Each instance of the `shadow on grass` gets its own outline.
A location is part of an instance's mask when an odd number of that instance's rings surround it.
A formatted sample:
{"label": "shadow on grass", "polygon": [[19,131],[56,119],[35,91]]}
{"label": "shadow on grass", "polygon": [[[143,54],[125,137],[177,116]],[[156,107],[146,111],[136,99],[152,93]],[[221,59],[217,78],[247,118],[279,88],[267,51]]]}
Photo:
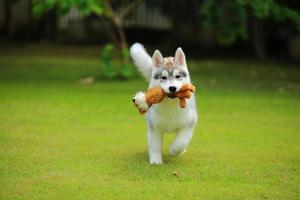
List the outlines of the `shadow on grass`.
{"label": "shadow on grass", "polygon": [[171,157],[167,154],[163,154],[163,159],[164,163],[160,165],[150,165],[148,159],[148,153],[146,150],[139,152],[130,154],[123,158],[122,167],[123,171],[123,175],[127,177],[131,177],[131,179],[142,179],[146,178],[154,181],[162,179],[163,180],[167,177],[172,177],[173,175],[174,169],[176,172],[176,169],[180,168],[185,167],[186,163],[183,158],[184,156]]}
{"label": "shadow on grass", "polygon": [[169,179],[178,178],[178,176],[174,174],[186,164],[182,156],[176,157],[171,157],[167,154],[163,154],[163,159],[164,163],[160,165],[150,165],[148,159],[148,151],[141,151],[136,153],[128,154],[122,158],[121,167],[122,171],[119,175],[127,179],[137,181],[143,181],[146,179],[149,181],[165,181]]}
{"label": "shadow on grass", "polygon": [[[142,151],[144,152],[139,152],[135,154],[132,155],[132,161],[143,163],[145,163],[151,166],[156,166],[154,165],[150,165],[149,162],[149,156],[147,151]],[[184,155],[180,156],[175,156],[173,157],[165,153],[163,155],[163,165],[174,165],[178,164],[179,161],[180,163],[181,158],[185,156]]]}

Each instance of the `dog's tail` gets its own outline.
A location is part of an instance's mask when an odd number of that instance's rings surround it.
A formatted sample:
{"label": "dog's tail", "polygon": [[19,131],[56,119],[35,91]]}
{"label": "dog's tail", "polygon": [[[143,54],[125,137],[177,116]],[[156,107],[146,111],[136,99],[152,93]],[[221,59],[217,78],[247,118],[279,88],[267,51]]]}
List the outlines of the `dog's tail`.
{"label": "dog's tail", "polygon": [[136,43],[132,45],[130,49],[130,54],[133,60],[135,65],[136,65],[138,70],[145,78],[145,79],[149,81],[151,76],[152,70],[152,66],[153,64],[152,59],[146,51],[142,44],[138,43]]}

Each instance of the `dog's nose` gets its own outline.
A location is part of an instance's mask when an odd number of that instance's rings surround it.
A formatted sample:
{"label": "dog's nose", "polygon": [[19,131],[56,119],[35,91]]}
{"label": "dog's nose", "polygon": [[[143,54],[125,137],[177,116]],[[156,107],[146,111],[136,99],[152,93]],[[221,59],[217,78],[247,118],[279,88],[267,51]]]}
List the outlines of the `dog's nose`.
{"label": "dog's nose", "polygon": [[172,86],[170,86],[169,89],[170,92],[172,93],[176,92],[176,87]]}

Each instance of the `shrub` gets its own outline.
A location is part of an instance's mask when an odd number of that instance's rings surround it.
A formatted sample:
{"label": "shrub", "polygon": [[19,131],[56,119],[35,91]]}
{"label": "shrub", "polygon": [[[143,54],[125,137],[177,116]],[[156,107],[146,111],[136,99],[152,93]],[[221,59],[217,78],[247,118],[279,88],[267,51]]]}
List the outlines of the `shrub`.
{"label": "shrub", "polygon": [[[112,44],[108,44],[106,45],[105,45],[102,52],[102,57],[101,55],[103,66],[102,64],[101,73],[102,77],[109,79],[129,79],[133,78],[136,74],[132,65],[130,62],[129,50],[127,49],[121,50],[121,51],[116,49]],[[113,62],[114,58],[116,60],[120,60],[120,62]]]}

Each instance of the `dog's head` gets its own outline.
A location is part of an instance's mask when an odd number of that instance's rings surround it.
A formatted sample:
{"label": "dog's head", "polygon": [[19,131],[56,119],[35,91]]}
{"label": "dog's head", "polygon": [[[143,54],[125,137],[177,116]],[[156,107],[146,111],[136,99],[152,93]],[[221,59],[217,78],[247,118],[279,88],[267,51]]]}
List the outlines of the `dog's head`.
{"label": "dog's head", "polygon": [[169,57],[163,58],[163,57],[159,50],[155,50],[155,51],[152,57],[153,61],[153,63],[152,78],[153,85],[156,85],[161,87],[168,94],[170,94],[178,92],[183,84],[185,83],[189,83],[190,81],[189,75],[187,67],[185,55],[182,49],[178,48],[175,53],[175,57]]}

